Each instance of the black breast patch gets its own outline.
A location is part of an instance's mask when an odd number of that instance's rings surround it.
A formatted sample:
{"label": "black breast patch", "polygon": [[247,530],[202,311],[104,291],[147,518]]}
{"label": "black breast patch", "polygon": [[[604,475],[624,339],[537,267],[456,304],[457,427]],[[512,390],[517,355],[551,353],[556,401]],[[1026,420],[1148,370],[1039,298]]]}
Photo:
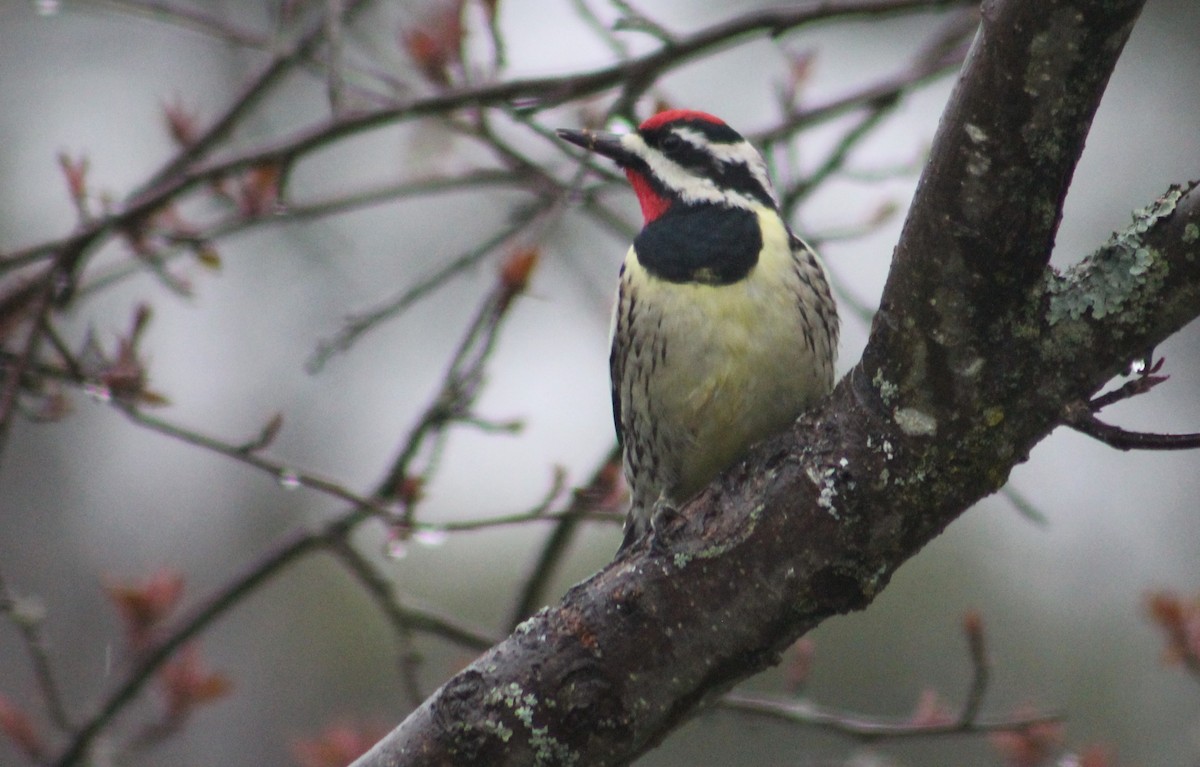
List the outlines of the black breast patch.
{"label": "black breast patch", "polygon": [[671,282],[721,285],[733,283],[745,277],[756,264],[762,245],[762,237],[756,214],[750,210],[712,205],[684,205],[676,204],[660,217],[649,223],[634,240],[638,261],[652,275]]}

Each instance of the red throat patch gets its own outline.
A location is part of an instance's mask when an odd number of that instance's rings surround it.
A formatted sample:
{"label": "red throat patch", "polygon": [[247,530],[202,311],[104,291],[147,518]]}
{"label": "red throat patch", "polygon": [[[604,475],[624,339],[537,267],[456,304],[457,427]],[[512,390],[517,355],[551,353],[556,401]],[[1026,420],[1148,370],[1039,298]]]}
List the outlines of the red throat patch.
{"label": "red throat patch", "polygon": [[626,174],[634,190],[640,204],[644,218],[644,224],[648,224],[655,220],[668,210],[671,204],[671,200],[657,192],[643,174],[631,169],[626,169]]}

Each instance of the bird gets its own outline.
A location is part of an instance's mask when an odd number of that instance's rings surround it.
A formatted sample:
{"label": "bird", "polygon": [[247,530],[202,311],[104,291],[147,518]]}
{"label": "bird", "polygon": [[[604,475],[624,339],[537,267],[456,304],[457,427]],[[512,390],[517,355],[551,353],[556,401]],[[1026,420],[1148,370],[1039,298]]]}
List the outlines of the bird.
{"label": "bird", "polygon": [[618,133],[585,129],[558,129],[559,138],[613,161],[626,175],[640,204],[644,223],[621,264],[611,326],[610,368],[613,416],[631,502],[618,555],[657,527],[746,453],[754,443],[783,430],[832,388],[839,330],[837,309],[823,261],[785,222],[763,157],[745,138],[712,113],[672,108],[649,117],[633,131]]}

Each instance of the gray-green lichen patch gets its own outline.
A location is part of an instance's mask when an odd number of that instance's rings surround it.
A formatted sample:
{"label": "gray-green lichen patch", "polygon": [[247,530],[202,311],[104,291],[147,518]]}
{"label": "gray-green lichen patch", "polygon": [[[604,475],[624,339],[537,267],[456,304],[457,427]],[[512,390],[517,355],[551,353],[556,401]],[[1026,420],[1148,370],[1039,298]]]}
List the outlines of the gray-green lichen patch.
{"label": "gray-green lichen patch", "polygon": [[[529,733],[529,744],[534,750],[534,765],[572,765],[578,762],[579,755],[568,746],[550,735],[547,727],[535,725],[534,716],[539,702],[536,695],[524,691],[520,684],[513,682],[492,690],[483,698],[486,706],[502,706],[510,710],[516,718]],[[512,737],[513,731],[502,723],[488,721],[484,726],[506,742]]]}
{"label": "gray-green lichen patch", "polygon": [[1103,247],[1060,277],[1052,275],[1046,289],[1050,297],[1047,320],[1052,326],[1066,319],[1077,320],[1089,312],[1095,320],[1120,311],[1137,291],[1161,282],[1166,276],[1167,266],[1156,250],[1145,242],[1144,235],[1173,212],[1184,191],[1179,187],[1172,187],[1167,194],[1145,208],[1135,211],[1131,225],[1113,234]]}
{"label": "gray-green lichen patch", "polygon": [[1190,222],[1185,226],[1182,241],[1186,244],[1191,244],[1200,239],[1200,226],[1193,222]]}
{"label": "gray-green lichen patch", "polygon": [[825,509],[834,519],[841,519],[834,502],[838,494],[836,483],[837,470],[832,466],[822,467],[815,465],[809,465],[805,470],[808,477],[817,487],[819,491],[817,502],[820,507]]}
{"label": "gray-green lichen patch", "polygon": [[514,634],[527,634],[536,628],[541,625],[542,620],[549,611],[549,607],[542,607],[539,611],[516,626]]}
{"label": "gray-green lichen patch", "polygon": [[893,419],[899,428],[908,436],[932,437],[936,435],[938,424],[935,417],[918,409],[910,407],[896,408],[893,414]]}
{"label": "gray-green lichen patch", "polygon": [[897,384],[885,378],[882,368],[876,370],[872,383],[878,392],[880,397],[884,404],[889,404],[897,396],[899,389]]}
{"label": "gray-green lichen patch", "polygon": [[973,176],[984,176],[991,167],[991,158],[987,155],[982,146],[987,143],[988,137],[986,131],[978,125],[968,122],[963,127],[968,138],[975,146],[970,151],[967,157],[966,168],[969,174]]}

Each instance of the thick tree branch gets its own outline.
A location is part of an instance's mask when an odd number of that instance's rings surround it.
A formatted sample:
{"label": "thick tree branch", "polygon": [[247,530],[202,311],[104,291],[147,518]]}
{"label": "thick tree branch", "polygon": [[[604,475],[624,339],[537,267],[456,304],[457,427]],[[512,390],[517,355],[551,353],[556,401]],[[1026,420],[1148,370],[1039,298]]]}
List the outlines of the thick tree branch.
{"label": "thick tree branch", "polygon": [[1194,186],[1173,191],[1075,272],[1061,277],[1046,268],[1068,183],[1108,77],[1142,5],[1141,0],[1002,0],[984,5],[984,21],[945,115],[895,256],[892,272],[864,359],[820,407],[800,419],[792,432],[768,441],[689,504],[659,535],[658,547],[639,546],[569,592],[560,606],[538,613],[445,685],[355,765],[462,764],[625,764],[740,681],[776,662],[784,647],[831,615],[867,606],[901,565],[970,505],[1003,485],[1011,468],[1060,422],[1063,403],[1085,399],[1127,363],[1200,313],[1200,194]]}

